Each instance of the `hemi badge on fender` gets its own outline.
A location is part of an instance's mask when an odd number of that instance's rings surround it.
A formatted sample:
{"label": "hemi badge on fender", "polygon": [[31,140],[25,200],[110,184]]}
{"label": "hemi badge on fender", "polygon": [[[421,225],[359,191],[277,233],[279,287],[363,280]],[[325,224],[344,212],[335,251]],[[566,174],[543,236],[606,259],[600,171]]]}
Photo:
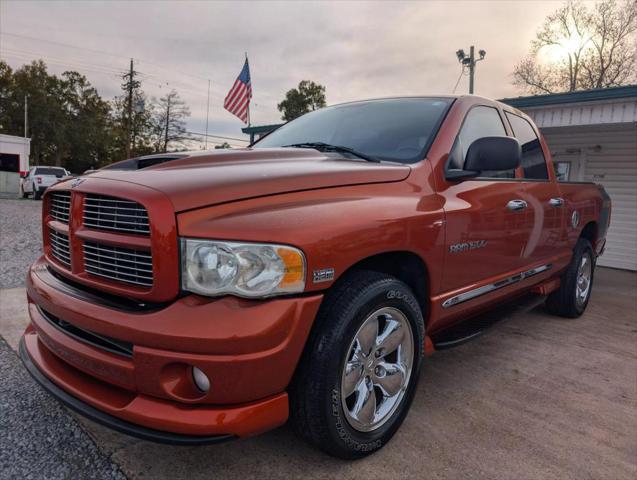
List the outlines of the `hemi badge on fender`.
{"label": "hemi badge on fender", "polygon": [[334,280],[334,268],[325,268],[327,269],[313,270],[313,283],[319,283]]}

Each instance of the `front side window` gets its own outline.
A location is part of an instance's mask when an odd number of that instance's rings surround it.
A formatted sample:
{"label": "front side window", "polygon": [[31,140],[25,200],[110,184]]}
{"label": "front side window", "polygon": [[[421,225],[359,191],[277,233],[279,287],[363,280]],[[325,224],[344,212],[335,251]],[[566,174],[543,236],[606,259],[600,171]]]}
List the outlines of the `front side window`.
{"label": "front side window", "polygon": [[404,163],[412,163],[423,160],[432,141],[453,99],[445,98],[398,98],[357,102],[324,108],[304,115],[286,124],[254,144],[254,148],[281,147],[312,143],[321,143],[340,146],[355,150],[376,159]]}
{"label": "front side window", "polygon": [[[471,144],[479,138],[495,136],[506,136],[506,132],[500,116],[496,108],[484,106],[478,106],[471,109],[468,113],[461,128],[460,132],[455,142],[450,155],[450,168],[463,169],[467,152]],[[480,174],[481,178],[515,178],[515,169],[503,171],[485,171]]]}
{"label": "front side window", "polygon": [[529,122],[523,118],[505,111],[505,113],[510,123],[514,134],[520,143],[522,148],[522,157],[521,161],[524,173],[524,178],[531,179],[548,180],[548,173],[545,159],[539,139]]}

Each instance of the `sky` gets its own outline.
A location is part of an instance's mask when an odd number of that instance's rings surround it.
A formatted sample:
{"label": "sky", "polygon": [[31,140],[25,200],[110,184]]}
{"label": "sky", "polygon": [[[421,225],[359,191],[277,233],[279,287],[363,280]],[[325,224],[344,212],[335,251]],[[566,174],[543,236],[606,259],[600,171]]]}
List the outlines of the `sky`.
{"label": "sky", "polygon": [[[223,99],[241,70],[246,52],[249,58],[253,88],[251,119],[254,125],[280,122],[281,114],[276,107],[287,91],[306,78],[325,85],[328,104],[385,96],[452,93],[462,69],[454,53],[462,47],[468,53],[470,44],[488,53],[476,70],[476,93],[494,99],[524,94],[512,85],[512,67],[526,55],[531,41],[544,18],[561,5],[562,1],[502,1],[320,2],[290,1],[284,2],[126,1],[28,1],[0,0],[0,58],[15,67],[42,57],[52,74],[71,69],[84,73],[105,99],[120,94],[121,77],[133,57],[145,93],[157,98],[175,88],[192,109],[187,128],[194,133],[205,131],[209,79],[211,84],[208,133],[242,139],[242,122],[223,109]],[[468,77],[462,77],[455,93],[468,93]],[[232,140],[237,147],[245,142]]]}

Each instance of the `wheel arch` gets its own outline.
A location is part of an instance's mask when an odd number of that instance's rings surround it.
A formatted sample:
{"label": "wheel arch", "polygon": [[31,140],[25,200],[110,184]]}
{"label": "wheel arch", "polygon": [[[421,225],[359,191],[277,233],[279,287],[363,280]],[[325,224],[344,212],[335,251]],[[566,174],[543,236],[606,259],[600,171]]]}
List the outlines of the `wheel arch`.
{"label": "wheel arch", "polygon": [[362,259],[350,266],[340,277],[343,278],[352,272],[362,270],[374,271],[390,275],[395,277],[408,285],[416,297],[420,307],[426,324],[428,317],[430,298],[430,283],[429,270],[424,260],[417,254],[410,251],[400,250],[380,253]]}
{"label": "wheel arch", "polygon": [[592,244],[594,251],[595,249],[598,237],[598,224],[594,221],[589,221],[583,228],[580,233],[579,238],[583,238],[588,240]]}

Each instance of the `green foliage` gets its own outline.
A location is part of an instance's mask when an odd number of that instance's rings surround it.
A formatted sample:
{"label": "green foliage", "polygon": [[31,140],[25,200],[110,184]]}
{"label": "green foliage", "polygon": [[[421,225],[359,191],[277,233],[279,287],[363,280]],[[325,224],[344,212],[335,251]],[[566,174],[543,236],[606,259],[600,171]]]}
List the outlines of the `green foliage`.
{"label": "green foliage", "polygon": [[284,100],[277,105],[278,110],[283,113],[282,119],[288,121],[292,120],[304,114],[326,106],[325,86],[316,83],[308,80],[304,80],[299,83],[298,88],[294,88],[288,91]]}
{"label": "green foliage", "polygon": [[[24,100],[28,97],[28,135],[31,139],[31,165],[55,165],[62,166],[75,173],[81,173],[87,169],[98,168],[126,158],[128,115],[128,96],[126,92],[110,101],[104,100],[84,75],[74,71],[68,71],[59,76],[48,74],[46,64],[40,60],[13,70],[7,63],[0,61],[0,133],[24,136]],[[177,147],[183,146],[178,142],[185,138],[185,119],[189,114],[188,108],[175,90],[158,101],[150,101],[141,89],[139,82],[135,81],[133,101],[131,156],[141,155],[164,151],[173,144]],[[170,109],[166,108],[168,101],[172,104]],[[168,136],[165,130],[167,123],[169,127]]]}

